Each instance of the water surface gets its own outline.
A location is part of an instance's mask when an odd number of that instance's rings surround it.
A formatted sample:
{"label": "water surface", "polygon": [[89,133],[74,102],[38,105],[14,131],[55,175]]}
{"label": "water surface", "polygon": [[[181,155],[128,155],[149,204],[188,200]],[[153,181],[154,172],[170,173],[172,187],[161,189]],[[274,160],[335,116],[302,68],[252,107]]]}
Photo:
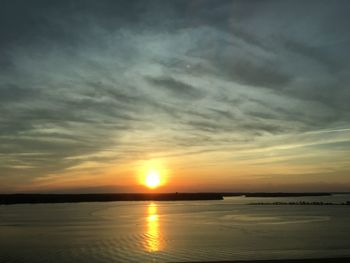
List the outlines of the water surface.
{"label": "water surface", "polygon": [[350,199],[350,195],[338,195],[329,197],[259,198],[229,197],[222,201],[151,202],[120,202],[98,203],[46,204],[0,206],[0,262],[150,262],[214,260],[268,259],[345,256],[350,256],[350,206],[265,206],[245,205],[252,202],[274,202],[305,201],[342,202]]}

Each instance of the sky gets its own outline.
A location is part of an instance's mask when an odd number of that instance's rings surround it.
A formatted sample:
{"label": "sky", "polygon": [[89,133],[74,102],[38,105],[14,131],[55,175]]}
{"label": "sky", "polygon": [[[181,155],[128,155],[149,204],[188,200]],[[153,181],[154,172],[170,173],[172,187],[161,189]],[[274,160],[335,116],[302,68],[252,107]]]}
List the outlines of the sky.
{"label": "sky", "polygon": [[0,192],[150,192],[142,183],[144,175],[152,168],[161,174],[162,186],[151,191],[167,192],[204,191],[350,191],[350,15],[350,2],[345,0],[292,1],[160,0],[97,1],[87,0],[37,1],[3,0],[0,6]]}

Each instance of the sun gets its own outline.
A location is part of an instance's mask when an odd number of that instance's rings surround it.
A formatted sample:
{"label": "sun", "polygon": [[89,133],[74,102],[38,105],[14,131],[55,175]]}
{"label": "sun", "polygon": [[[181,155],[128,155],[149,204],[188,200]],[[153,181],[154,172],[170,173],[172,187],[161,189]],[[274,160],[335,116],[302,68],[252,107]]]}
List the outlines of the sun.
{"label": "sun", "polygon": [[135,176],[137,181],[137,184],[146,188],[149,190],[156,190],[160,189],[164,190],[167,185],[168,185],[170,176],[170,171],[166,162],[162,160],[158,159],[152,159],[150,160],[144,160],[139,162],[136,166]]}
{"label": "sun", "polygon": [[157,188],[160,184],[161,182],[160,177],[160,173],[156,170],[151,170],[146,174],[145,185],[150,188],[152,188],[150,189]]}

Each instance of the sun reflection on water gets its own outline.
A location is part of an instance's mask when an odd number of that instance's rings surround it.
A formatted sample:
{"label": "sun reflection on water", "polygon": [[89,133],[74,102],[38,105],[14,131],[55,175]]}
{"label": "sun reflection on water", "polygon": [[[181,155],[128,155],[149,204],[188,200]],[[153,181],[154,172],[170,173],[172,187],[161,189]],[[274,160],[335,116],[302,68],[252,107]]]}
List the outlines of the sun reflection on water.
{"label": "sun reflection on water", "polygon": [[154,203],[150,203],[147,208],[147,215],[148,215],[146,219],[147,223],[146,242],[146,249],[150,252],[156,252],[160,250],[161,250],[160,230],[159,223],[159,216],[157,212],[157,205]]}

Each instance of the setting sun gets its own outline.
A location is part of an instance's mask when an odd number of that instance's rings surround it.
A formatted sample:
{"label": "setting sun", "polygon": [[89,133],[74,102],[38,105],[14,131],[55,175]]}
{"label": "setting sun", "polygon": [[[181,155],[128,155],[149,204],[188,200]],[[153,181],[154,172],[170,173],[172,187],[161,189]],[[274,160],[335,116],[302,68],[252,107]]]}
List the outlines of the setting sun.
{"label": "setting sun", "polygon": [[159,172],[155,170],[152,170],[147,173],[145,183],[147,187],[151,188],[155,188],[159,186],[160,184],[160,176]]}
{"label": "setting sun", "polygon": [[137,170],[135,171],[137,183],[151,190],[159,190],[160,188],[165,189],[164,186],[168,185],[170,176],[169,164],[164,161],[165,160],[159,159],[148,159],[150,160],[145,160],[137,164]]}

